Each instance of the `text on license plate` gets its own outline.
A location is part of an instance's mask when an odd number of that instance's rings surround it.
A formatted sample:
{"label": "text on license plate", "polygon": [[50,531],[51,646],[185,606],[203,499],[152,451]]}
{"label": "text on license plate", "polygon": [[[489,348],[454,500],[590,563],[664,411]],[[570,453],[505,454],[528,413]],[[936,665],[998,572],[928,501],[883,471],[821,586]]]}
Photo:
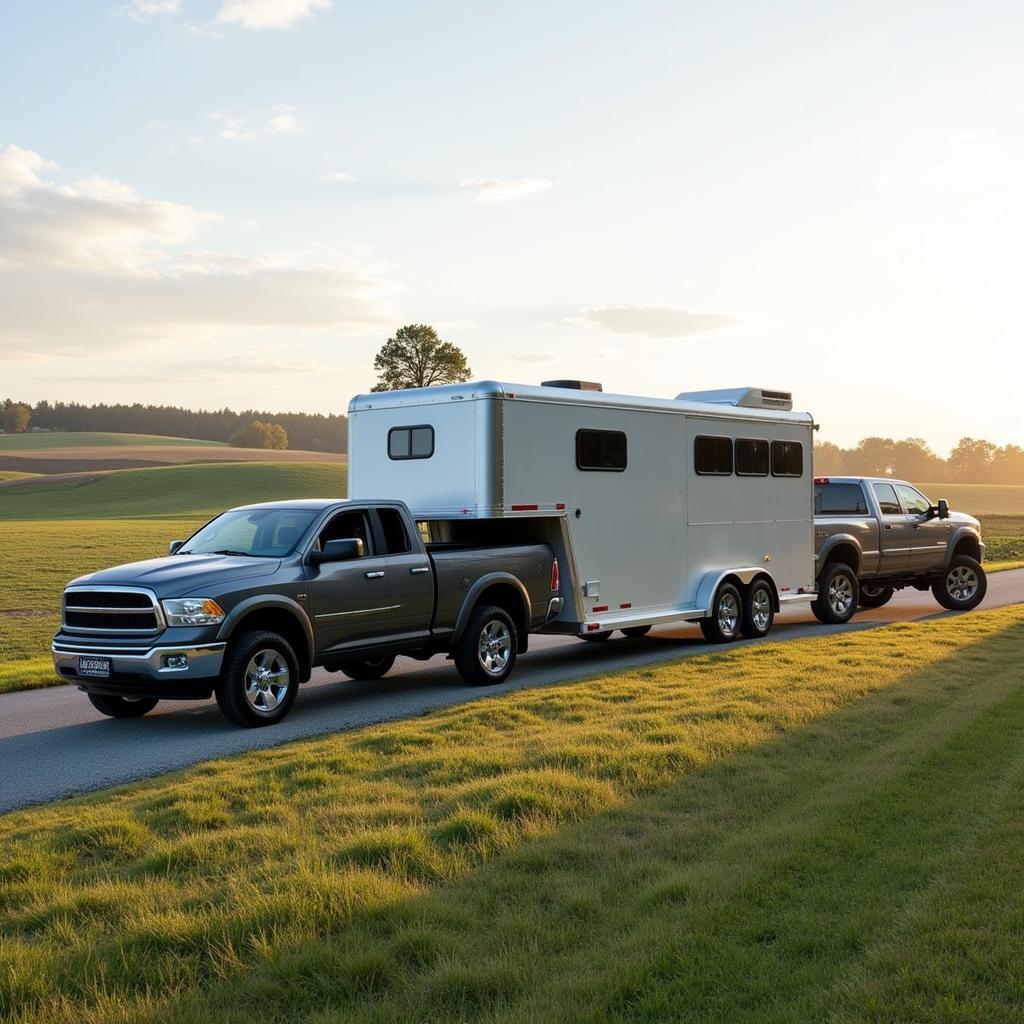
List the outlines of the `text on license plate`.
{"label": "text on license plate", "polygon": [[110,676],[111,666],[111,660],[107,658],[88,656],[79,656],[78,661],[78,674],[82,676],[86,676],[106,678]]}

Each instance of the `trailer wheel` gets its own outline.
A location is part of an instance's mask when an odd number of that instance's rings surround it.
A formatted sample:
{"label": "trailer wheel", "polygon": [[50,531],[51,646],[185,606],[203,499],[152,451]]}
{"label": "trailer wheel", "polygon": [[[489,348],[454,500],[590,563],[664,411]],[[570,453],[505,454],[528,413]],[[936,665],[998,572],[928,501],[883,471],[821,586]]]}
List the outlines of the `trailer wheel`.
{"label": "trailer wheel", "polygon": [[368,657],[344,660],[336,663],[332,663],[331,670],[340,671],[351,679],[361,681],[375,680],[383,677],[392,667],[396,659],[393,655],[374,658]]}
{"label": "trailer wheel", "polygon": [[123,719],[135,718],[143,716],[156,707],[159,699],[151,698],[128,698],[117,696],[89,693],[87,697],[96,710],[109,717]]}
{"label": "trailer wheel", "polygon": [[624,636],[632,638],[641,638],[647,635],[650,631],[652,627],[651,625],[641,625],[643,626],[628,627],[621,630]]}
{"label": "trailer wheel", "polygon": [[612,635],[613,630],[598,631],[580,634],[580,639],[590,642],[604,642],[609,640]]}
{"label": "trailer wheel", "polygon": [[705,640],[715,643],[727,643],[736,639],[740,634],[742,618],[742,601],[740,593],[736,586],[728,582],[723,582],[716,592],[712,606],[712,613],[710,617],[698,621]]}
{"label": "trailer wheel", "polygon": [[859,593],[858,581],[854,570],[844,562],[832,562],[827,565],[818,580],[818,595],[811,604],[812,612],[819,621],[825,624],[844,624],[851,619],[856,609]]}
{"label": "trailer wheel", "polygon": [[216,699],[222,713],[235,724],[247,727],[259,727],[277,723],[286,716],[295,700],[299,675],[297,659],[291,646],[283,636],[269,631],[245,632],[232,643],[215,688]]}
{"label": "trailer wheel", "polygon": [[879,608],[888,603],[894,595],[894,588],[881,586],[869,583],[861,583],[859,591],[858,605],[867,608]]}
{"label": "trailer wheel", "polygon": [[944,574],[932,583],[933,595],[939,604],[950,610],[970,610],[977,606],[984,599],[987,589],[987,577],[981,564],[968,556],[960,555],[953,558]]}
{"label": "trailer wheel", "polygon": [[744,604],[741,626],[742,635],[749,639],[764,637],[771,629],[774,619],[774,593],[767,581],[761,579],[755,581],[748,590]]}
{"label": "trailer wheel", "polygon": [[484,605],[475,609],[462,636],[452,651],[457,670],[466,682],[476,685],[493,685],[503,682],[511,673],[517,657],[518,639],[514,621],[507,611],[501,607]]}

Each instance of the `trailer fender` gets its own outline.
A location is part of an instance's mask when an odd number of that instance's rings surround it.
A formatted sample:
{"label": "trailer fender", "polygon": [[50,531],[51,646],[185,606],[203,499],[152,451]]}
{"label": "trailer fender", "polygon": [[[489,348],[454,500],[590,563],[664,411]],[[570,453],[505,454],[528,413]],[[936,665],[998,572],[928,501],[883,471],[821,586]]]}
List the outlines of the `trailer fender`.
{"label": "trailer fender", "polygon": [[531,603],[527,589],[519,579],[510,573],[504,572],[492,572],[480,577],[469,589],[460,609],[450,641],[451,646],[456,644],[461,638],[467,626],[471,613],[484,592],[497,585],[514,588],[521,600],[521,609],[508,608],[519,631],[519,653],[524,653],[532,618]]}
{"label": "trailer fender", "polygon": [[774,592],[775,610],[779,610],[779,594],[778,587],[771,573],[762,566],[748,566],[719,570],[713,570],[705,574],[698,588],[696,606],[704,609],[706,615],[710,616],[712,612],[712,606],[715,594],[721,582],[727,578],[734,578],[739,585],[748,586],[757,577],[762,576],[769,580]]}

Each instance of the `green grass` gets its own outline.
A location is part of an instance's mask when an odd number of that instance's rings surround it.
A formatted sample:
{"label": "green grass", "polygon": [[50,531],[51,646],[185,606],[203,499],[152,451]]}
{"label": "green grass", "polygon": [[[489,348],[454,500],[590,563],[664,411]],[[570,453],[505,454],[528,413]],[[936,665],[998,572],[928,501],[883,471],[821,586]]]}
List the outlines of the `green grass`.
{"label": "green grass", "polygon": [[59,448],[109,446],[115,447],[148,445],[163,446],[224,446],[223,442],[208,441],[159,435],[93,432],[42,432],[19,434],[0,434],[0,451],[28,452]]}
{"label": "green grass", "polygon": [[292,498],[344,496],[347,485],[347,467],[328,463],[282,463],[240,462],[106,471],[71,484],[66,480],[41,480],[0,494],[0,520],[42,520],[129,517],[173,517],[212,514],[239,504]]}
{"label": "green grass", "polygon": [[915,485],[934,502],[943,497],[949,501],[951,509],[977,516],[997,515],[1024,516],[1024,485],[1011,485],[922,483]]}
{"label": "green grass", "polygon": [[1024,887],[1024,683],[1019,670],[1024,614],[1019,608],[790,643],[732,650],[659,667],[500,697],[401,722],[257,752],[121,789],[11,814],[0,821],[0,1017],[21,1021],[427,1022],[768,1021],[1018,1021],[1024,995]]}

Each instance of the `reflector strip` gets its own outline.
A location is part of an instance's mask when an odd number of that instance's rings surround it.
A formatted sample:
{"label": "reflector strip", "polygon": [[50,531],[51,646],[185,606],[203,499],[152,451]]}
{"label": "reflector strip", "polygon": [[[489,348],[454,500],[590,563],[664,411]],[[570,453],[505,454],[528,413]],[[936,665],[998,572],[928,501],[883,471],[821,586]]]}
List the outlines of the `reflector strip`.
{"label": "reflector strip", "polygon": [[630,602],[626,602],[628,603],[623,603],[619,605],[620,609],[628,609],[632,608],[632,603]]}
{"label": "reflector strip", "polygon": [[596,613],[605,612],[609,610],[609,606],[596,606],[591,610]]}
{"label": "reflector strip", "polygon": [[514,504],[510,506],[512,511],[538,511],[540,507],[536,504]]}

